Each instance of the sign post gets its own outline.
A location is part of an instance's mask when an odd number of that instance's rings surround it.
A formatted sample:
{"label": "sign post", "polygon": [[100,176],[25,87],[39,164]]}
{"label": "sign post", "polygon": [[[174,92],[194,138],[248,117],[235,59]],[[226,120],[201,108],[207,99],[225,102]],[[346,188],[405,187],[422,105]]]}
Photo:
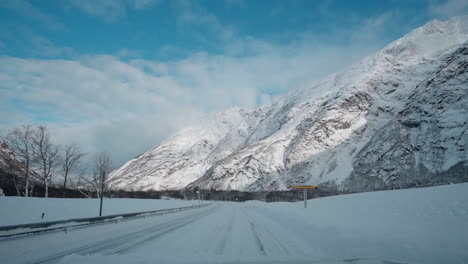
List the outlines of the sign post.
{"label": "sign post", "polygon": [[103,203],[104,189],[105,173],[105,171],[102,171],[101,180],[101,192],[100,203],[100,207],[99,216],[102,216],[102,207]]}
{"label": "sign post", "polygon": [[303,193],[304,203],[304,208],[307,208],[307,189],[303,189]]}
{"label": "sign post", "polygon": [[317,187],[315,186],[309,186],[305,185],[303,186],[289,186],[290,189],[298,190],[302,189],[303,191],[304,204],[304,208],[307,208],[307,191],[310,189],[317,189]]}

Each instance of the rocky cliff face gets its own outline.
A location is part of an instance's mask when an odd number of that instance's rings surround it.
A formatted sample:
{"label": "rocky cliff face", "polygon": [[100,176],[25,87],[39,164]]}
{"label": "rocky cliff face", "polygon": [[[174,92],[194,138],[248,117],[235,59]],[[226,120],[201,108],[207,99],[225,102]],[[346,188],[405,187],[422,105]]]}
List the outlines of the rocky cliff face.
{"label": "rocky cliff face", "polygon": [[376,189],[402,188],[420,185],[429,185],[454,182],[468,181],[468,137],[467,133],[468,109],[468,43],[466,43],[452,53],[444,57],[442,62],[435,72],[419,84],[407,99],[405,107],[389,122],[377,131],[354,159],[354,169],[350,177],[345,180],[344,186],[353,191]]}
{"label": "rocky cliff face", "polygon": [[229,109],[213,116],[197,126],[183,130],[161,145],[130,161],[109,175],[110,188],[146,190],[176,189],[197,186],[207,189],[240,190],[256,191],[261,190],[281,190],[292,184],[310,184],[332,186],[345,190],[356,191],[408,187],[416,185],[466,181],[467,143],[468,96],[467,63],[468,17],[458,17],[445,22],[433,21],[401,38],[345,72],[335,74],[304,89],[297,90],[279,98],[271,104],[253,110]]}

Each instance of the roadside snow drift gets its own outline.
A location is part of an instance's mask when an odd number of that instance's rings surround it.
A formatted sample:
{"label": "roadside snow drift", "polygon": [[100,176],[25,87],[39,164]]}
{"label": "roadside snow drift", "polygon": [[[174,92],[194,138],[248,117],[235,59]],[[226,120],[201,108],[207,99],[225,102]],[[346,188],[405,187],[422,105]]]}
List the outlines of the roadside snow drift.
{"label": "roadside snow drift", "polygon": [[[0,226],[32,223],[46,221],[64,220],[74,218],[82,218],[99,216],[100,199],[72,199],[50,198],[35,198],[13,197],[0,197]],[[107,215],[129,213],[155,210],[189,206],[193,204],[191,201],[171,200],[133,199],[104,199],[103,206],[103,216]],[[44,218],[41,217],[44,212]]]}

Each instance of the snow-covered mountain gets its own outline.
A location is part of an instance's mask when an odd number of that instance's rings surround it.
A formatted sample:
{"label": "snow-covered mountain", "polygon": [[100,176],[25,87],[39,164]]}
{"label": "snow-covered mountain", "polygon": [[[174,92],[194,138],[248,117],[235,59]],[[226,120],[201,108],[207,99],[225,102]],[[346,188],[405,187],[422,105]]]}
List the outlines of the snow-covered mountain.
{"label": "snow-covered mountain", "polygon": [[0,170],[2,170],[6,173],[9,173],[15,175],[20,175],[24,172],[23,171],[21,163],[17,158],[6,142],[4,142],[1,138],[0,141]]}
{"label": "snow-covered mountain", "polygon": [[[25,172],[24,165],[18,158],[7,143],[0,139],[0,193],[5,190],[14,190],[15,194],[21,193],[20,190],[23,191],[25,182]],[[40,177],[35,171],[31,169],[29,181],[32,186],[39,182]]]}
{"label": "snow-covered mountain", "polygon": [[312,184],[338,188],[342,190],[359,191],[408,187],[416,185],[468,181],[468,26],[468,17],[456,17],[444,22],[435,20],[413,31],[347,70],[333,75],[276,99],[273,103],[253,110],[231,108],[215,115],[195,126],[182,130],[162,144],[129,161],[109,175],[109,186],[116,189],[145,190],[181,189],[187,187],[199,186],[205,189],[240,190],[249,191],[286,189],[291,184]]}

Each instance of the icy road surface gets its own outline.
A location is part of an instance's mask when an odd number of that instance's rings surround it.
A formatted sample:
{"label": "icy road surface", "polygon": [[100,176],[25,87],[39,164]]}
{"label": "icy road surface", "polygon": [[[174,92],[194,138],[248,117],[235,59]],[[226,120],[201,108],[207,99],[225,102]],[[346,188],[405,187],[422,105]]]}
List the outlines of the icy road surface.
{"label": "icy road surface", "polygon": [[468,183],[430,188],[357,194],[309,200],[309,208],[303,209],[301,203],[278,203],[268,204],[260,202],[234,203],[214,203],[208,207],[171,214],[79,229],[13,239],[0,240],[0,263],[204,263],[400,263],[468,263]]}

